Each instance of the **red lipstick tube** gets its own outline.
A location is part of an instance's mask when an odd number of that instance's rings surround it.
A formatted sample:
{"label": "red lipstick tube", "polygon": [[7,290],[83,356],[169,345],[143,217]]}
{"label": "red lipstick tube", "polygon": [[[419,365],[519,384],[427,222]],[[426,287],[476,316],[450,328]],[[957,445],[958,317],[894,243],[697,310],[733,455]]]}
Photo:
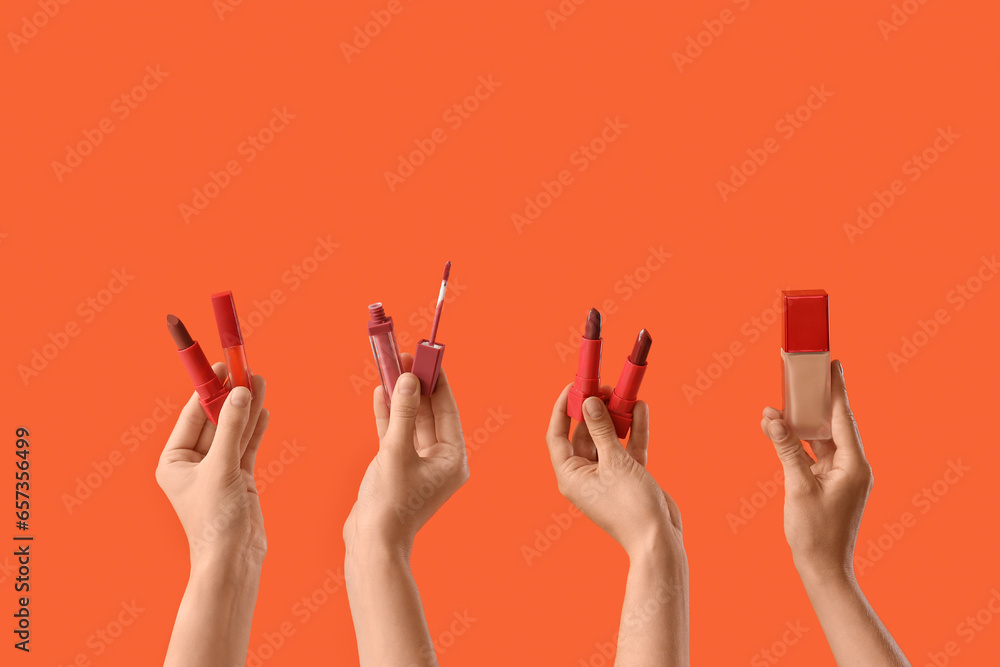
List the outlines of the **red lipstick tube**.
{"label": "red lipstick tube", "polygon": [[211,298],[229,377],[230,389],[242,385],[252,392],[252,375],[248,362],[233,298],[231,290],[214,294]]}
{"label": "red lipstick tube", "polygon": [[624,367],[608,403],[608,409],[616,430],[617,437],[621,439],[627,435],[631,425],[634,406],[637,401],[638,393],[642,379],[649,364],[637,365],[630,360],[626,359]]}
{"label": "red lipstick tube", "polygon": [[582,404],[589,396],[597,396],[602,398],[600,384],[600,370],[603,338],[591,339],[582,336],[578,360],[578,367],[573,386],[568,393],[567,414],[581,423],[585,420],[582,411]]}
{"label": "red lipstick tube", "polygon": [[397,341],[394,332],[394,325],[391,317],[385,315],[382,303],[375,303],[368,306],[370,319],[367,324],[368,333],[374,357],[384,391],[384,398],[387,406],[391,405],[391,397],[395,384],[402,372],[402,368]]}
{"label": "red lipstick tube", "polygon": [[202,350],[198,342],[194,342],[189,348],[178,350],[178,354],[190,377],[199,396],[199,401],[206,415],[212,424],[217,424],[220,411],[229,391],[219,379]]}

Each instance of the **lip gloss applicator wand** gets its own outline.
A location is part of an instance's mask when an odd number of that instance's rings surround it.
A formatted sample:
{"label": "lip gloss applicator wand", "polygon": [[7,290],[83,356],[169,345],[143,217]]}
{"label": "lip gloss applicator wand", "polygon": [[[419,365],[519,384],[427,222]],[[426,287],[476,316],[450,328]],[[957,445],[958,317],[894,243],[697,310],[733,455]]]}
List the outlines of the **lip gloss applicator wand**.
{"label": "lip gloss applicator wand", "polygon": [[429,339],[423,339],[418,342],[411,371],[419,378],[421,385],[421,394],[429,396],[433,394],[441,367],[445,345],[441,343],[436,343],[436,336],[442,312],[451,265],[449,260],[445,266]]}

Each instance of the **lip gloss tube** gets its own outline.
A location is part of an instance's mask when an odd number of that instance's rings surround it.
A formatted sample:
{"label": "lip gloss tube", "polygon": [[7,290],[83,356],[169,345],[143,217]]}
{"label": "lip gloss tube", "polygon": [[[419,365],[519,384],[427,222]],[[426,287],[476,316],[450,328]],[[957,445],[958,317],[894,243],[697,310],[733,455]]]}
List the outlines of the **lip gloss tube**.
{"label": "lip gloss tube", "polygon": [[830,361],[829,296],[824,290],[796,290],[782,292],[784,304],[782,361],[783,365],[783,416],[801,440],[823,440],[832,437],[831,425],[832,417]]}
{"label": "lip gloss tube", "polygon": [[378,302],[368,306],[370,319],[367,324],[368,333],[376,365],[379,373],[386,405],[390,406],[392,393],[397,380],[402,372],[402,366],[399,354],[392,318],[385,315],[382,303]]}
{"label": "lip gloss tube", "polygon": [[582,404],[588,397],[597,396],[602,398],[600,383],[600,371],[603,340],[601,336],[601,314],[593,307],[589,313],[581,343],[578,359],[578,369],[567,398],[567,415],[579,422],[583,422]]}
{"label": "lip gloss tube", "polygon": [[633,410],[637,399],[640,386],[648,365],[646,361],[652,341],[651,335],[643,328],[638,335],[632,352],[626,360],[621,374],[608,403],[608,410],[616,431],[616,435],[620,439],[626,436],[631,426]]}
{"label": "lip gloss tube", "polygon": [[252,392],[251,378],[252,374],[247,359],[243,340],[231,290],[212,294],[211,299],[229,376],[230,387],[244,386]]}
{"label": "lip gloss tube", "polygon": [[220,381],[197,341],[192,339],[183,323],[176,316],[167,315],[168,329],[178,348],[178,354],[198,394],[200,403],[210,423],[217,425],[221,408],[229,392],[229,388]]}

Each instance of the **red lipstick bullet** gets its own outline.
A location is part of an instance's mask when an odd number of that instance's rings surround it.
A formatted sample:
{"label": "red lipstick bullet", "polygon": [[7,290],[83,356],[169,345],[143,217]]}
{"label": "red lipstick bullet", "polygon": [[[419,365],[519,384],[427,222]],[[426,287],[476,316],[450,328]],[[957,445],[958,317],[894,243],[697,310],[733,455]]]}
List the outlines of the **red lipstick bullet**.
{"label": "red lipstick bullet", "polygon": [[217,424],[220,412],[229,390],[219,379],[198,343],[192,339],[183,323],[175,315],[167,315],[168,329],[178,348],[178,354],[187,371],[198,394],[200,403],[206,415],[212,424]]}
{"label": "red lipstick bullet", "polygon": [[602,347],[601,328],[601,316],[597,308],[592,308],[588,315],[578,357],[578,369],[574,380],[574,384],[568,395],[567,412],[568,416],[583,423],[582,405],[586,398],[593,396],[601,397],[600,380],[600,371]]}
{"label": "red lipstick bullet", "polygon": [[631,425],[634,406],[637,400],[638,392],[647,366],[646,362],[652,341],[650,334],[643,328],[638,335],[631,355],[627,358],[621,374],[608,403],[608,409],[616,430],[617,437],[621,439],[627,435]]}
{"label": "red lipstick bullet", "polygon": [[211,298],[221,342],[228,371],[230,387],[244,386],[252,392],[251,380],[252,376],[247,359],[243,340],[231,290],[214,294]]}

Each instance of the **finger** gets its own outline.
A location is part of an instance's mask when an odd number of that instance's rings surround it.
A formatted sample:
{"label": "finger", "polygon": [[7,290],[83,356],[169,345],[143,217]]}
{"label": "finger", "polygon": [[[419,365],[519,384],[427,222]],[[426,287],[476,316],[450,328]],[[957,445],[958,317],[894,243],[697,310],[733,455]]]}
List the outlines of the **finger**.
{"label": "finger", "polygon": [[683,532],[683,529],[680,510],[677,504],[671,496],[667,493],[663,491],[663,495],[668,507],[670,519],[674,526],[679,532]]}
{"label": "finger", "polygon": [[434,418],[437,440],[442,442],[456,444],[464,443],[463,435],[459,412],[445,371],[441,369],[434,392],[431,397],[431,405]]}
{"label": "finger", "polygon": [[252,476],[254,472],[255,462],[256,456],[263,437],[269,424],[269,411],[266,409],[262,409],[259,414],[258,418],[241,460],[241,467]]}
{"label": "finger", "polygon": [[381,442],[387,430],[389,422],[389,408],[386,404],[385,397],[385,391],[384,386],[380,385],[375,388],[373,395],[373,410],[375,418],[378,437]]}
{"label": "finger", "polygon": [[431,397],[422,395],[421,394],[415,424],[416,428],[417,448],[420,450],[435,444],[437,440],[435,420],[431,401]]}
{"label": "finger", "polygon": [[[210,448],[216,432],[217,426],[208,421],[202,431],[195,449],[197,451],[203,455],[206,455]],[[228,381],[228,371],[226,365],[221,362],[216,362],[212,367],[216,375],[225,386]]]}
{"label": "finger", "polygon": [[[765,407],[763,411],[763,418],[761,422],[761,428],[763,433],[767,435],[767,428],[769,423],[775,419],[782,419],[783,415],[782,411],[772,407]],[[803,446],[801,459],[809,466],[813,465],[816,461]]]}
{"label": "finger", "polygon": [[605,405],[598,397],[589,397],[584,401],[583,412],[589,432],[598,451],[598,464],[610,464],[623,459],[626,454],[616,434],[615,428]]}
{"label": "finger", "polygon": [[546,435],[546,441],[553,467],[558,476],[566,462],[573,454],[573,447],[568,437],[571,418],[566,414],[568,393],[571,385],[566,385],[554,404],[549,426]]}
{"label": "finger", "polygon": [[630,434],[626,448],[627,453],[641,465],[645,467],[647,462],[647,454],[649,438],[649,412],[648,405],[643,401],[637,401],[633,409],[633,417]]}
{"label": "finger", "polygon": [[249,442],[255,430],[256,425],[263,406],[266,390],[266,383],[262,375],[253,375],[251,382],[252,388],[252,397],[248,421],[248,426],[244,431],[241,441],[241,454],[246,451]]}
{"label": "finger", "polygon": [[397,380],[394,389],[391,402],[389,421],[385,436],[380,443],[380,449],[397,454],[406,455],[415,454],[413,437],[416,417],[420,400],[420,384],[418,378],[413,374],[408,372],[402,374]]}
{"label": "finger", "polygon": [[571,440],[574,455],[585,458],[593,462],[597,462],[597,451],[585,422],[576,423],[572,433]]}
{"label": "finger", "polygon": [[774,445],[777,454],[783,468],[786,481],[802,485],[815,483],[815,478],[802,456],[808,456],[804,451],[801,442],[783,419],[762,420],[762,428]]}
{"label": "finger", "polygon": [[831,372],[832,424],[832,438],[836,445],[836,454],[842,454],[847,459],[855,461],[863,461],[865,457],[863,446],[856,422],[849,401],[844,376],[843,366],[839,360],[835,360],[832,364]]}
{"label": "finger", "polygon": [[208,421],[204,411],[201,407],[197,393],[194,393],[182,409],[173,430],[168,438],[163,450],[163,454],[173,450],[194,449],[198,442],[199,437],[205,425]]}
{"label": "finger", "polygon": [[411,372],[414,358],[412,354],[406,353],[401,353],[400,356],[401,365],[403,372]]}
{"label": "finger", "polygon": [[220,413],[218,426],[212,443],[205,461],[223,470],[235,469],[239,467],[241,456],[241,441],[249,419],[251,398],[250,391],[244,387],[238,386],[230,391]]}

